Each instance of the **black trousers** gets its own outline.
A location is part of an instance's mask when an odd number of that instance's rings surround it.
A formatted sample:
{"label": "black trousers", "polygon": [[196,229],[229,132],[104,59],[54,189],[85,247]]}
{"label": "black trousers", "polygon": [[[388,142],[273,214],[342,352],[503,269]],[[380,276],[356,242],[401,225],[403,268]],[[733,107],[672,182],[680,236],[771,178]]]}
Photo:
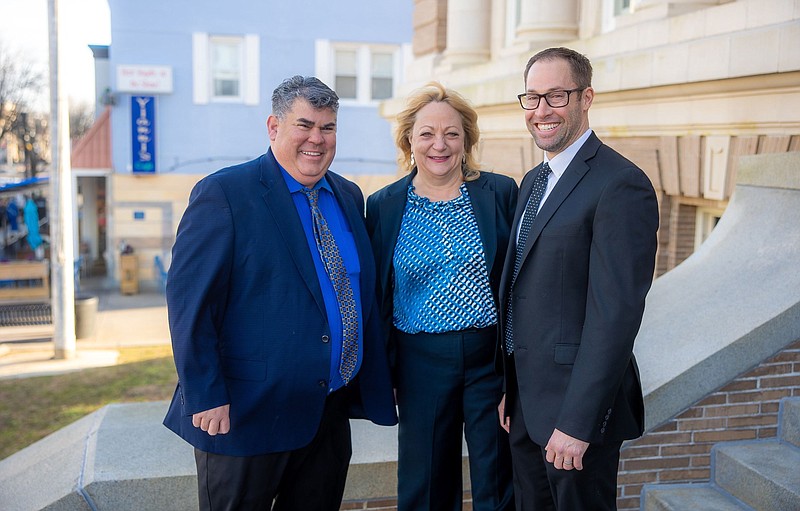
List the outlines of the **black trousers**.
{"label": "black trousers", "polygon": [[348,468],[352,452],[350,426],[347,414],[346,391],[339,390],[328,397],[318,432],[310,444],[298,450],[247,457],[239,457],[214,454],[195,449],[195,455],[197,467],[200,511],[249,511],[253,510],[296,511],[338,511],[342,501]]}
{"label": "black trousers", "polygon": [[473,511],[496,511],[513,509],[513,493],[508,436],[500,427],[496,408],[502,396],[502,379],[494,372],[494,352],[496,344],[496,327],[440,334],[407,334],[397,331],[397,396],[399,416],[398,471],[398,511],[457,511],[462,509],[463,494],[462,481],[462,435],[466,439],[469,456]]}
{"label": "black trousers", "polygon": [[583,458],[583,470],[558,470],[546,460],[545,446],[536,444],[528,434],[517,391],[509,415],[511,420],[510,439],[514,479],[514,487],[517,511],[609,511],[616,510],[616,497],[617,475],[621,441],[604,445],[591,444]]}

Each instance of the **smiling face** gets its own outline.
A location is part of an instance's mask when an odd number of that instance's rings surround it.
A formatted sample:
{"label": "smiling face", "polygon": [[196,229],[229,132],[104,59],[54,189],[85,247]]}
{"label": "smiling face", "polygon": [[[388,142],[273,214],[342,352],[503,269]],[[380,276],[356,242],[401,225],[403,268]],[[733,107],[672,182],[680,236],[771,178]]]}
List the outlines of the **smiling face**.
{"label": "smiling face", "polygon": [[315,109],[305,99],[297,98],[283,120],[270,114],[267,124],[272,151],[279,164],[297,181],[304,186],[311,188],[322,178],[329,167],[335,155],[336,145],[336,113],[330,108]]}
{"label": "smiling face", "polygon": [[461,165],[465,150],[464,143],[464,131],[461,115],[451,106],[445,102],[438,102],[434,101],[421,108],[418,112],[409,139],[413,156],[420,174],[437,180],[461,178]]}
{"label": "smiling face", "polygon": [[[553,108],[542,98],[536,110],[525,110],[526,124],[538,147],[544,150],[551,159],[577,140],[589,128],[588,111],[592,103],[594,91],[589,87],[584,90],[570,93],[568,106]],[[557,90],[569,90],[578,88],[573,78],[569,63],[561,58],[535,61],[528,73],[526,83],[526,92],[544,94]]]}

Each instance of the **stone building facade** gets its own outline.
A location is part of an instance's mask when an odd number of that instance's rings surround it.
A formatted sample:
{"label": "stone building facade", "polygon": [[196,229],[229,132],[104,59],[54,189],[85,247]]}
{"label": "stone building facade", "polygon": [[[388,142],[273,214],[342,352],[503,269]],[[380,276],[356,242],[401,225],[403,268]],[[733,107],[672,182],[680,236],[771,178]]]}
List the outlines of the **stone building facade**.
{"label": "stone building facade", "polygon": [[[657,275],[662,274],[683,261],[704,240],[724,210],[734,188],[739,155],[800,150],[800,4],[795,0],[564,0],[556,3],[542,0],[414,0],[413,60],[406,71],[405,93],[434,79],[464,94],[478,110],[482,134],[481,159],[486,168],[519,178],[543,158],[526,130],[522,112],[514,97],[524,89],[523,72],[527,60],[536,52],[549,46],[568,46],[588,56],[593,64],[596,96],[590,112],[590,124],[601,139],[644,168],[658,192],[662,211]],[[403,94],[384,104],[382,114],[390,121],[403,106]]]}

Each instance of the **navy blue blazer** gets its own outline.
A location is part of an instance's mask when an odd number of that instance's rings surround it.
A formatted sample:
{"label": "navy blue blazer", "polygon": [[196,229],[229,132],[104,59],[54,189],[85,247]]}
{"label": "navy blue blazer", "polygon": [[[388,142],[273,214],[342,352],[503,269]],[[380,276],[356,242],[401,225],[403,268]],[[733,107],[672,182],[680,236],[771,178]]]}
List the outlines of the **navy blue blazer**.
{"label": "navy blue blazer", "polygon": [[[489,272],[490,285],[496,304],[499,310],[498,291],[519,190],[513,179],[507,176],[488,172],[481,172],[478,179],[466,182],[467,189],[476,218]],[[407,189],[416,174],[416,168],[412,173],[372,194],[367,201],[367,227],[370,236],[378,270],[378,294],[382,316],[386,325],[391,325],[393,309],[393,257],[407,200]],[[390,336],[390,353],[394,343]]]}
{"label": "navy blue blazer", "polygon": [[[507,385],[508,393],[518,392],[528,433],[537,444],[545,445],[555,428],[578,439],[597,444],[617,442],[641,436],[644,422],[644,407],[638,370],[631,350],[641,322],[646,296],[653,280],[659,215],[655,192],[647,176],[637,166],[607,146],[593,134],[584,143],[540,209],[531,228],[513,291],[514,356],[507,378],[516,370],[516,383]],[[540,166],[528,172],[520,185],[520,197],[512,230],[516,230]],[[511,241],[500,288],[501,296],[508,296],[516,243]]]}
{"label": "navy blue blazer", "polygon": [[[317,430],[326,400],[331,359],[330,334],[322,293],[302,225],[272,150],[257,159],[218,171],[202,179],[194,188],[177,232],[167,284],[168,317],[179,381],[164,424],[199,450],[225,455],[250,456],[298,449],[310,443]],[[364,337],[362,368],[351,385],[356,388],[350,414],[386,426],[397,422],[384,341],[384,335],[375,298],[375,268],[363,216],[364,198],[357,186],[329,170],[326,176],[351,228],[360,258]],[[211,436],[191,424],[192,414],[230,403],[231,430],[228,434]]]}

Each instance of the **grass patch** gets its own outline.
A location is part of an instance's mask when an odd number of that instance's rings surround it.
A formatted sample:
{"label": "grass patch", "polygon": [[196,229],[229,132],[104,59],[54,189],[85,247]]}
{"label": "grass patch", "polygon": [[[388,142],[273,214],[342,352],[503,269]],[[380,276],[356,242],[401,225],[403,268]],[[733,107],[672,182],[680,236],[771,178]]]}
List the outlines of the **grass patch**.
{"label": "grass patch", "polygon": [[117,366],[87,369],[66,374],[6,380],[0,381],[0,459],[3,459],[47,435],[108,404],[126,402],[144,402],[171,399],[177,379],[170,346],[121,348]]}

